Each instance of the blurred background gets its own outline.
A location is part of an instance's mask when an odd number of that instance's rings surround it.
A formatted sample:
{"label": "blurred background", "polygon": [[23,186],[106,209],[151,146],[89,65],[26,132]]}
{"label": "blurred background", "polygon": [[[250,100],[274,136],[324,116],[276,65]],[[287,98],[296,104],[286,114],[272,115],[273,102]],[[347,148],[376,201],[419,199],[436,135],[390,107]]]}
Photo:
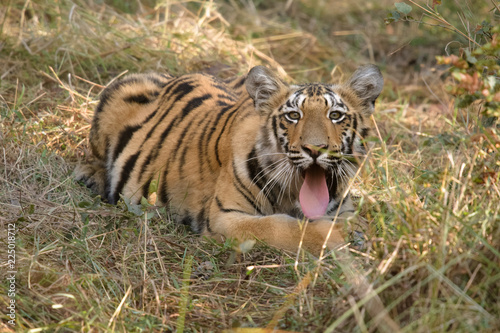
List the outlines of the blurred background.
{"label": "blurred background", "polygon": [[[435,97],[421,89],[423,79],[431,85],[443,72],[435,72],[436,55],[459,54],[463,49],[471,46],[469,40],[441,22],[432,19],[425,11],[409,2],[404,3],[412,9],[408,16],[398,10],[393,1],[355,0],[348,1],[296,0],[157,1],[149,0],[124,1],[112,0],[107,1],[4,0],[0,10],[1,94],[5,94],[17,80],[29,89],[36,89],[35,81],[50,84],[41,72],[52,75],[51,66],[57,75],[65,78],[69,74],[103,85],[124,70],[135,72],[161,69],[178,74],[193,71],[208,71],[222,76],[245,72],[255,64],[266,64],[283,69],[282,74],[295,81],[336,81],[362,63],[371,62],[381,66],[388,82],[386,91],[394,98],[406,93],[412,99]],[[484,20],[498,26],[499,18],[495,2],[491,0],[458,1],[433,1],[428,8],[435,4],[443,18],[453,27],[481,43],[482,35],[478,33]],[[417,1],[418,5],[425,7],[429,1]]]}

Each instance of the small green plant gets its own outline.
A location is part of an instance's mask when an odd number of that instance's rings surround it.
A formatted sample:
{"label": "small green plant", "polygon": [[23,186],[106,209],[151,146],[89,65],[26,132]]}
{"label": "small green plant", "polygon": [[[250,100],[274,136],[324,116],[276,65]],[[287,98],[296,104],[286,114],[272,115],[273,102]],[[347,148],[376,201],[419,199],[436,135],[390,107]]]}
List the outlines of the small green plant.
{"label": "small green plant", "polygon": [[[500,25],[493,26],[485,19],[481,24],[477,24],[475,28],[468,31],[463,31],[445,19],[439,10],[440,0],[434,0],[431,5],[422,5],[412,0],[406,0],[424,13],[419,21],[408,15],[414,8],[406,3],[395,3],[395,10],[390,11],[385,21],[388,24],[399,21],[414,22],[421,24],[440,27],[458,34],[464,42],[459,50],[459,55],[437,56],[437,64],[448,65],[453,81],[447,85],[447,91],[457,98],[456,107],[461,108],[467,108],[473,103],[477,103],[484,117],[500,117],[500,79],[498,75],[500,68]],[[493,10],[500,13],[498,5],[492,2],[494,6]],[[466,15],[459,15],[461,20],[466,20]]]}

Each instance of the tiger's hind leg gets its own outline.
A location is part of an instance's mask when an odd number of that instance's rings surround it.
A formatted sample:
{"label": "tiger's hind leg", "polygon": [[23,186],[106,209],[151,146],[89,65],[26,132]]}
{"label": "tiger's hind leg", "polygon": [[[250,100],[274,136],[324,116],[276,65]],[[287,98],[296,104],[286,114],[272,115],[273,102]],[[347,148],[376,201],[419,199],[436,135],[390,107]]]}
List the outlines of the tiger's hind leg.
{"label": "tiger's hind leg", "polygon": [[106,168],[104,163],[100,161],[96,161],[90,164],[78,165],[74,172],[74,177],[76,181],[81,181],[96,194],[102,196],[100,197],[107,200],[106,193],[106,181],[107,175]]}

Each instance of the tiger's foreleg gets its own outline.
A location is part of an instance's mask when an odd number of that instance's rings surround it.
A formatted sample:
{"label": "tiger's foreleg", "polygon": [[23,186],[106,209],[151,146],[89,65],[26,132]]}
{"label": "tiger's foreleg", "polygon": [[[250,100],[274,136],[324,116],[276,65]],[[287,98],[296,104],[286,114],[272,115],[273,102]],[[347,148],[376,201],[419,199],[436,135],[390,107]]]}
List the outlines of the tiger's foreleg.
{"label": "tiger's foreleg", "polygon": [[272,246],[291,251],[296,251],[301,247],[314,254],[319,254],[328,235],[329,235],[326,245],[328,249],[333,249],[344,243],[343,220],[339,218],[335,223],[330,220],[319,220],[311,222],[304,222],[290,216],[283,214],[277,214],[265,216],[254,216],[243,212],[229,211],[221,211],[219,207],[211,207],[214,209],[218,209],[218,213],[212,214],[210,221],[210,227],[212,232],[220,234],[230,238],[235,238],[240,241],[244,241],[250,239],[257,239],[263,241]]}

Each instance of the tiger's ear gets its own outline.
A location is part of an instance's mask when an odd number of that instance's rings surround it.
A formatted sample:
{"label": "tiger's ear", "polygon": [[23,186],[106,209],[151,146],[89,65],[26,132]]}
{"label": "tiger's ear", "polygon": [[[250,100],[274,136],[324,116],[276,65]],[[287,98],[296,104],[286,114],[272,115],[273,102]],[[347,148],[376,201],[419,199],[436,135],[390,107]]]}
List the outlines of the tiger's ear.
{"label": "tiger's ear", "polygon": [[372,64],[368,64],[362,66],[358,68],[347,82],[346,85],[353,89],[358,97],[361,98],[363,105],[367,107],[370,113],[373,113],[374,109],[374,104],[381,92],[383,87],[384,80],[380,71],[378,67]]}
{"label": "tiger's ear", "polygon": [[280,78],[275,73],[263,66],[257,66],[252,68],[248,74],[245,82],[247,91],[252,99],[254,100],[254,104],[257,110],[262,111],[264,106],[269,106],[269,99],[274,95],[280,92],[284,88],[286,88],[286,84],[282,82]]}

